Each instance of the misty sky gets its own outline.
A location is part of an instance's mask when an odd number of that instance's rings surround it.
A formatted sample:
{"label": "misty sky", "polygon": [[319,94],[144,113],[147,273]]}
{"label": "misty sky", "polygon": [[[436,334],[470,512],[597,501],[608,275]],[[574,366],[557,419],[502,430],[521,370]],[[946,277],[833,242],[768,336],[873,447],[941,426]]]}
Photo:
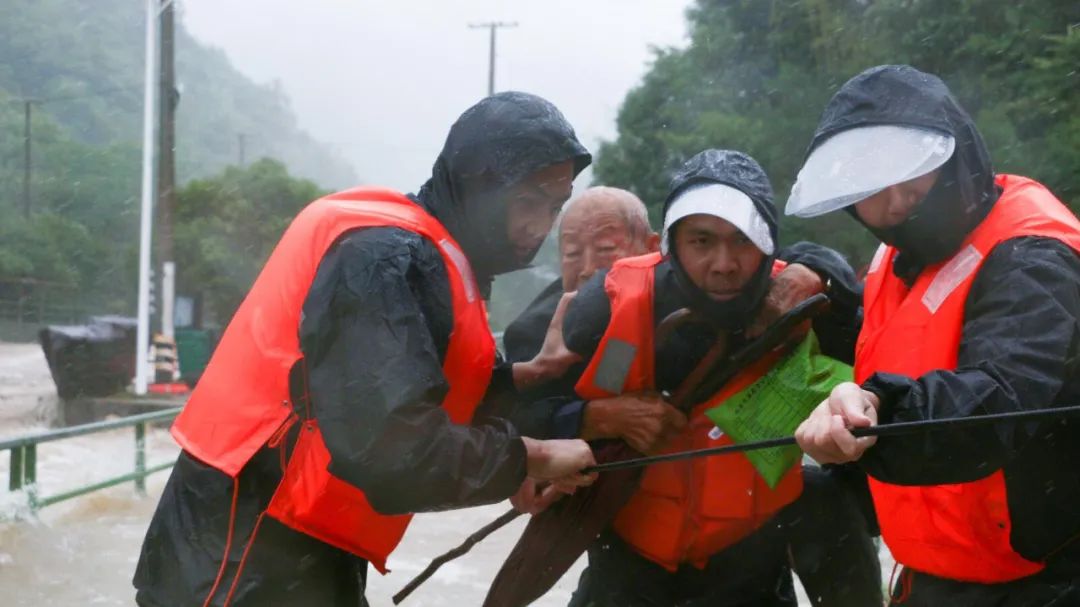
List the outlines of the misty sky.
{"label": "misty sky", "polygon": [[685,45],[684,11],[690,0],[546,0],[542,2],[498,0],[183,0],[180,6],[187,29],[201,41],[222,48],[239,70],[259,82],[281,81],[302,127],[351,161],[362,181],[414,191],[426,178],[453,119],[487,92],[488,30],[468,29],[468,23],[490,20],[517,21],[517,28],[499,30],[496,90],[514,89],[537,93],[553,101],[571,121],[583,142],[594,152],[599,139],[614,137],[617,110],[627,91],[639,82],[651,57],[650,46]]}

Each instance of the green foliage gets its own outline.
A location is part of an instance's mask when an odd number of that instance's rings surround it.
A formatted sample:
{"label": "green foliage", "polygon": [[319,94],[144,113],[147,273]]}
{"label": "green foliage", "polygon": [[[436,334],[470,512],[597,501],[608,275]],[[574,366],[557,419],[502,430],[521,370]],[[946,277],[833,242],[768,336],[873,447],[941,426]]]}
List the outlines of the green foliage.
{"label": "green foliage", "polygon": [[[959,0],[955,3],[918,0],[699,0],[688,12],[691,43],[684,49],[660,49],[642,83],[627,95],[617,119],[617,140],[601,144],[595,168],[596,181],[632,189],[648,203],[657,222],[671,171],[690,156],[710,146],[740,149],[756,157],[771,175],[778,205],[783,206],[825,102],[845,80],[869,66],[886,63],[907,63],[942,76],[976,120],[987,141],[997,171],[1020,173],[1042,181],[1075,209],[1080,208],[1080,16],[1080,4],[1055,0]],[[866,263],[873,248],[873,238],[842,214],[810,221],[784,219],[783,241],[809,239],[829,244],[852,256],[856,263]]]}
{"label": "green foliage", "polygon": [[[42,99],[35,112],[50,116],[66,137],[91,145],[141,142],[144,63],[144,3],[134,0],[8,0],[0,5],[0,96]],[[238,159],[238,134],[246,136],[249,158],[268,156],[280,159],[298,173],[336,188],[350,185],[357,181],[349,165],[300,130],[280,86],[254,84],[235,70],[222,51],[202,45],[187,33],[180,18],[176,20],[176,80],[181,93],[177,114],[177,161],[179,181],[215,173]],[[22,120],[0,119],[0,140],[22,138]],[[16,112],[21,119],[21,107],[0,108],[0,113]]]}
{"label": "green foliage", "polygon": [[[202,295],[207,315],[222,324],[230,318],[289,222],[304,205],[324,194],[312,181],[291,178],[283,164],[266,158],[244,168],[230,167],[217,177],[193,181],[178,192],[174,234],[178,271],[177,293]],[[133,196],[120,203],[106,196],[97,199],[91,190],[94,185],[92,170],[86,169],[87,181],[77,178],[56,185],[57,195],[48,197],[50,208],[36,210],[27,220],[21,213],[0,206],[0,280],[28,278],[64,286],[78,294],[87,311],[131,313],[134,306],[137,271],[137,202]],[[82,183],[86,196],[78,199],[79,204],[66,204],[67,194]],[[91,154],[86,157],[109,160],[109,154]],[[79,149],[70,152],[78,158]]]}
{"label": "green foliage", "polygon": [[175,244],[179,272],[178,293],[203,293],[205,311],[219,323],[225,324],[238,306],[290,221],[307,204],[323,194],[311,181],[291,178],[281,162],[265,159],[245,168],[230,167],[218,177],[193,181],[178,193]]}
{"label": "green foliage", "polygon": [[[133,0],[11,0],[0,4],[0,282],[24,279],[60,285],[76,293],[87,312],[133,314],[135,305],[141,177],[142,98],[144,49],[144,3]],[[291,178],[286,168],[334,187],[356,182],[350,167],[300,130],[279,85],[256,85],[237,72],[220,50],[203,46],[191,37],[177,18],[176,63],[181,99],[177,111],[177,176],[181,184],[196,179],[179,191],[175,223],[179,294],[203,293],[209,313],[227,321],[290,218],[306,203],[317,197],[320,191],[312,182]],[[32,140],[31,216],[24,214],[24,100],[32,98]],[[237,134],[246,136],[248,159],[271,156],[282,161],[257,161],[244,169],[227,168],[238,159]]]}
{"label": "green foliage", "polygon": [[47,212],[37,214],[28,220],[15,216],[5,215],[0,223],[0,276],[16,277],[31,276],[44,281],[76,287],[93,280],[96,268],[91,260],[101,247],[86,227],[74,221],[56,214]]}
{"label": "green foliage", "polygon": [[[64,285],[80,293],[80,303],[97,312],[126,312],[133,308],[138,207],[137,203],[139,154],[136,148],[123,144],[96,146],[76,142],[64,137],[61,129],[46,116],[35,117],[34,169],[30,218],[25,217],[23,198],[22,140],[0,139],[0,281],[27,278]],[[7,121],[7,115],[0,110],[0,129]]]}

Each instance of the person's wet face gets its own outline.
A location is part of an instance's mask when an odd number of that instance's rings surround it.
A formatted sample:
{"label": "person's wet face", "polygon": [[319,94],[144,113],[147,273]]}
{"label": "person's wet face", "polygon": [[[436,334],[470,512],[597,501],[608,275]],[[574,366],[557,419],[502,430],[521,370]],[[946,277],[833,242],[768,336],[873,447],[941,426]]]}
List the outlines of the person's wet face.
{"label": "person's wet face", "polygon": [[588,191],[572,204],[560,222],[559,245],[562,282],[564,293],[574,291],[598,270],[609,269],[618,259],[643,254],[656,249],[658,237],[650,231],[644,219],[637,219],[635,205],[641,205],[640,201],[628,194],[625,199],[599,189]]}
{"label": "person's wet face", "polygon": [[681,265],[694,284],[714,300],[722,302],[734,299],[753,276],[764,259],[764,253],[730,222],[711,215],[696,214],[685,217],[674,225],[674,249]]}
{"label": "person's wet face", "polygon": [[569,161],[541,169],[529,175],[506,191],[507,208],[507,235],[514,248],[514,253],[519,263],[524,264],[530,261],[543,242],[563,206],[571,195],[573,176],[573,163]]}
{"label": "person's wet face", "polygon": [[932,188],[940,171],[936,170],[927,174],[889,187],[855,204],[855,212],[861,221],[872,228],[883,229],[894,227],[904,222]]}

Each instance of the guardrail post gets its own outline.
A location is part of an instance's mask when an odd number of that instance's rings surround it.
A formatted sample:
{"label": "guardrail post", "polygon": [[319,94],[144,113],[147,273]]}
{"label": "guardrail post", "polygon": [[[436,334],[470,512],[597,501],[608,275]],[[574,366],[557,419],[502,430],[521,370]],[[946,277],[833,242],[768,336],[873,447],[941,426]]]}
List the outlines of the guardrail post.
{"label": "guardrail post", "polygon": [[136,492],[141,496],[146,496],[145,483],[146,468],[145,457],[145,422],[140,422],[134,425],[135,433],[135,480],[134,480]]}
{"label": "guardrail post", "polygon": [[20,446],[10,449],[9,484],[9,490],[13,492],[21,489],[23,485],[23,447]]}
{"label": "guardrail post", "polygon": [[32,513],[37,510],[36,463],[36,444],[29,444],[24,447],[23,476],[24,485],[26,489],[29,507]]}

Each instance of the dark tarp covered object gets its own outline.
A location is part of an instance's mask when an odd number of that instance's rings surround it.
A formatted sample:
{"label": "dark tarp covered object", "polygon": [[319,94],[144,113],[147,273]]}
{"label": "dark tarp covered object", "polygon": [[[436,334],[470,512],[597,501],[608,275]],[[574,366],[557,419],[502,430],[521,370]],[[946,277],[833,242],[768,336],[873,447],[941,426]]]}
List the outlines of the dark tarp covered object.
{"label": "dark tarp covered object", "polygon": [[130,382],[134,374],[136,339],[136,319],[114,316],[91,317],[89,324],[84,325],[48,326],[40,330],[39,338],[60,398],[67,400],[82,397],[103,397],[122,391]]}

